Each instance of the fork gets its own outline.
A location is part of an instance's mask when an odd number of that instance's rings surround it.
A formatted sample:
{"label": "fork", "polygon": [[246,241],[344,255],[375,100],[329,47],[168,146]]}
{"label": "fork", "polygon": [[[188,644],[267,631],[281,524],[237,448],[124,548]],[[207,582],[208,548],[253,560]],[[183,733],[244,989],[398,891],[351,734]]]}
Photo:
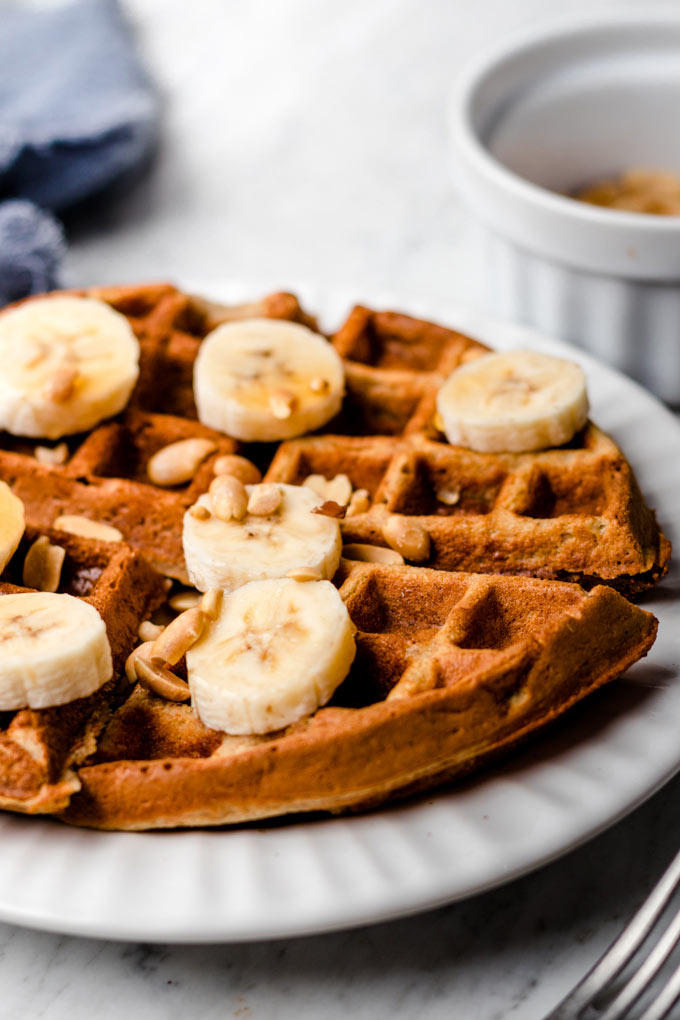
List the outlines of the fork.
{"label": "fork", "polygon": [[[680,943],[680,908],[662,923],[658,924],[680,883],[680,853],[678,853],[644,902],[619,936],[590,971],[544,1020],[591,1020],[624,1020],[632,1016],[631,1009],[651,987],[654,980],[673,951]],[[636,1020],[662,1020],[667,1017],[680,995],[680,964],[666,978],[663,985]],[[617,987],[616,978],[639,951],[642,958],[632,975]],[[647,945],[653,932],[659,938]]]}

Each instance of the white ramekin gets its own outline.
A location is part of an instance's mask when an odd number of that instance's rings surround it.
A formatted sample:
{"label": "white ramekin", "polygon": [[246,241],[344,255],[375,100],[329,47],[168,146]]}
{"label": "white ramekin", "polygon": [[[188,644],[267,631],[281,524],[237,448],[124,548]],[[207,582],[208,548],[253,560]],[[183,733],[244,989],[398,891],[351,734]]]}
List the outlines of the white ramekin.
{"label": "white ramekin", "polygon": [[483,234],[482,263],[487,302],[496,312],[581,345],[641,381],[665,401],[680,405],[680,219],[596,208],[564,196],[577,187],[634,166],[680,169],[680,11],[666,9],[622,10],[595,17],[555,23],[507,42],[472,62],[458,77],[450,110],[455,173],[460,190],[473,212]]}

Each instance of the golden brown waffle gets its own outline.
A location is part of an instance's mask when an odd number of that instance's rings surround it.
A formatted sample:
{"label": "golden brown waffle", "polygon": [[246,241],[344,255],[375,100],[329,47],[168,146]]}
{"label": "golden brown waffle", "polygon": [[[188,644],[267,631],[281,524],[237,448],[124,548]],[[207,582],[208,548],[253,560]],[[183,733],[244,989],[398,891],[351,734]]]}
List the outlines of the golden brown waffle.
{"label": "golden brown waffle", "polygon": [[230,737],[205,728],[188,706],[165,702],[138,688],[112,717],[93,760],[78,771],[82,786],[63,816],[69,822],[102,828],[132,829],[232,823],[286,813],[363,807],[428,787],[468,771],[514,743],[629,666],[649,649],[655,637],[656,620],[609,588],[600,585],[588,593],[576,585],[530,579],[441,572],[412,567],[389,567],[343,562],[339,577],[341,595],[358,630],[356,663],[328,706],[284,731],[265,737]]}
{"label": "golden brown waffle", "polygon": [[[390,513],[413,516],[431,537],[431,553],[426,565],[441,569],[520,574],[574,581],[588,585],[604,581],[630,596],[654,584],[666,572],[671,547],[643,499],[628,462],[612,440],[590,423],[566,447],[526,454],[485,454],[449,445],[436,425],[435,398],[443,376],[486,349],[448,330],[398,314],[374,312],[359,306],[332,340],[338,351],[347,360],[350,391],[369,371],[372,391],[411,393],[410,412],[399,421],[399,439],[378,449],[370,439],[352,449],[344,438],[314,437],[283,444],[267,477],[293,483],[304,471],[343,472],[373,495],[369,512],[343,521],[344,541],[382,544],[382,526]],[[372,474],[352,466],[360,448],[362,461],[371,460]],[[458,494],[452,505],[437,498],[441,491]]]}
{"label": "golden brown waffle", "polygon": [[[230,738],[205,728],[187,705],[170,703],[146,691],[113,682],[96,695],[61,709],[5,714],[0,735],[0,806],[29,811],[59,811],[78,824],[125,828],[222,823],[293,811],[354,807],[434,784],[476,765],[544,723],[645,654],[654,639],[655,620],[607,587],[582,588],[507,574],[607,583],[629,594],[647,588],[665,572],[670,549],[620,450],[591,424],[566,448],[534,454],[478,454],[448,445],[434,425],[434,395],[446,373],[487,348],[451,330],[401,315],[356,308],[333,341],[346,365],[347,393],[341,414],[319,434],[279,444],[241,444],[198,423],[192,389],[192,366],[202,339],[220,320],[257,315],[315,324],[292,295],[278,294],[239,308],[226,308],[181,293],[168,284],[89,290],[128,317],[141,343],[141,373],[129,407],[118,418],[70,440],[65,464],[47,466],[34,458],[36,442],[0,435],[0,475],[25,504],[29,538],[45,533],[68,550],[62,589],[92,600],[106,620],[118,670],[136,641],[137,626],[161,597],[160,580],[145,561],[170,578],[187,580],[181,544],[181,517],[211,481],[215,456],[236,451],[257,462],[268,480],[299,482],[309,473],[344,474],[371,494],[370,510],[341,522],[345,540],[384,545],[382,525],[391,512],[416,517],[432,537],[428,564],[409,568],[344,563],[337,581],[359,632],[357,661],[329,707],[282,733],[264,738]],[[167,489],[152,485],[145,471],[150,456],[171,441],[196,436],[212,438],[217,446],[188,485]],[[83,515],[119,528],[127,544],[92,543],[49,529],[63,513]],[[20,582],[25,541],[2,577],[5,592]],[[454,505],[436,499],[442,488],[459,491]]]}

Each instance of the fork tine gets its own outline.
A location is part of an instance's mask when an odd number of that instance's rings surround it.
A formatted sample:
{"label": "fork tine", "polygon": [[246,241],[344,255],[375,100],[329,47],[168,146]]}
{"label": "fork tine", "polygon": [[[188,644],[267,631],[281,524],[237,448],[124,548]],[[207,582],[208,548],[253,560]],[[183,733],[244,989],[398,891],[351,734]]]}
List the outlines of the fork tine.
{"label": "fork tine", "polygon": [[[635,954],[647,937],[675,891],[680,881],[680,851],[675,857],[647,898],[622,932],[592,969],[544,1020],[573,1020],[605,987],[608,982],[617,975]],[[657,1020],[653,1013],[647,1020]]]}
{"label": "fork tine", "polygon": [[636,1002],[648,987],[667,959],[677,944],[680,937],[680,912],[673,917],[671,923],[643,963],[601,1015],[598,1020],[616,1020],[625,1015],[628,1008]]}
{"label": "fork tine", "polygon": [[669,1014],[674,1005],[680,997],[680,965],[675,971],[668,982],[639,1018],[639,1020],[664,1020]]}

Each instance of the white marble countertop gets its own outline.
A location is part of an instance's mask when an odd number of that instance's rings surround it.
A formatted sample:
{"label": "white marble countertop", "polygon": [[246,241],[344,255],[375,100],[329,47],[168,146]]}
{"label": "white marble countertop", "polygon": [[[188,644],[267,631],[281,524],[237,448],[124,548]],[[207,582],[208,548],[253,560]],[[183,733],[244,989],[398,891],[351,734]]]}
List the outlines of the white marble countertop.
{"label": "white marble countertop", "polygon": [[[162,147],[148,173],[135,186],[71,221],[67,283],[82,284],[158,279],[252,282],[253,291],[305,281],[358,294],[380,291],[473,304],[480,301],[479,274],[471,257],[469,227],[449,180],[445,109],[455,67],[476,48],[542,16],[585,8],[572,0],[477,0],[473,3],[410,0],[259,0],[228,4],[220,0],[126,0],[142,48],[166,99]],[[120,944],[38,933],[0,924],[0,1016],[57,1020],[128,1018],[320,1018],[460,1020],[538,1020],[595,961],[680,843],[679,778],[609,832],[550,866],[494,892],[411,919],[315,938],[236,946],[177,946]]]}

